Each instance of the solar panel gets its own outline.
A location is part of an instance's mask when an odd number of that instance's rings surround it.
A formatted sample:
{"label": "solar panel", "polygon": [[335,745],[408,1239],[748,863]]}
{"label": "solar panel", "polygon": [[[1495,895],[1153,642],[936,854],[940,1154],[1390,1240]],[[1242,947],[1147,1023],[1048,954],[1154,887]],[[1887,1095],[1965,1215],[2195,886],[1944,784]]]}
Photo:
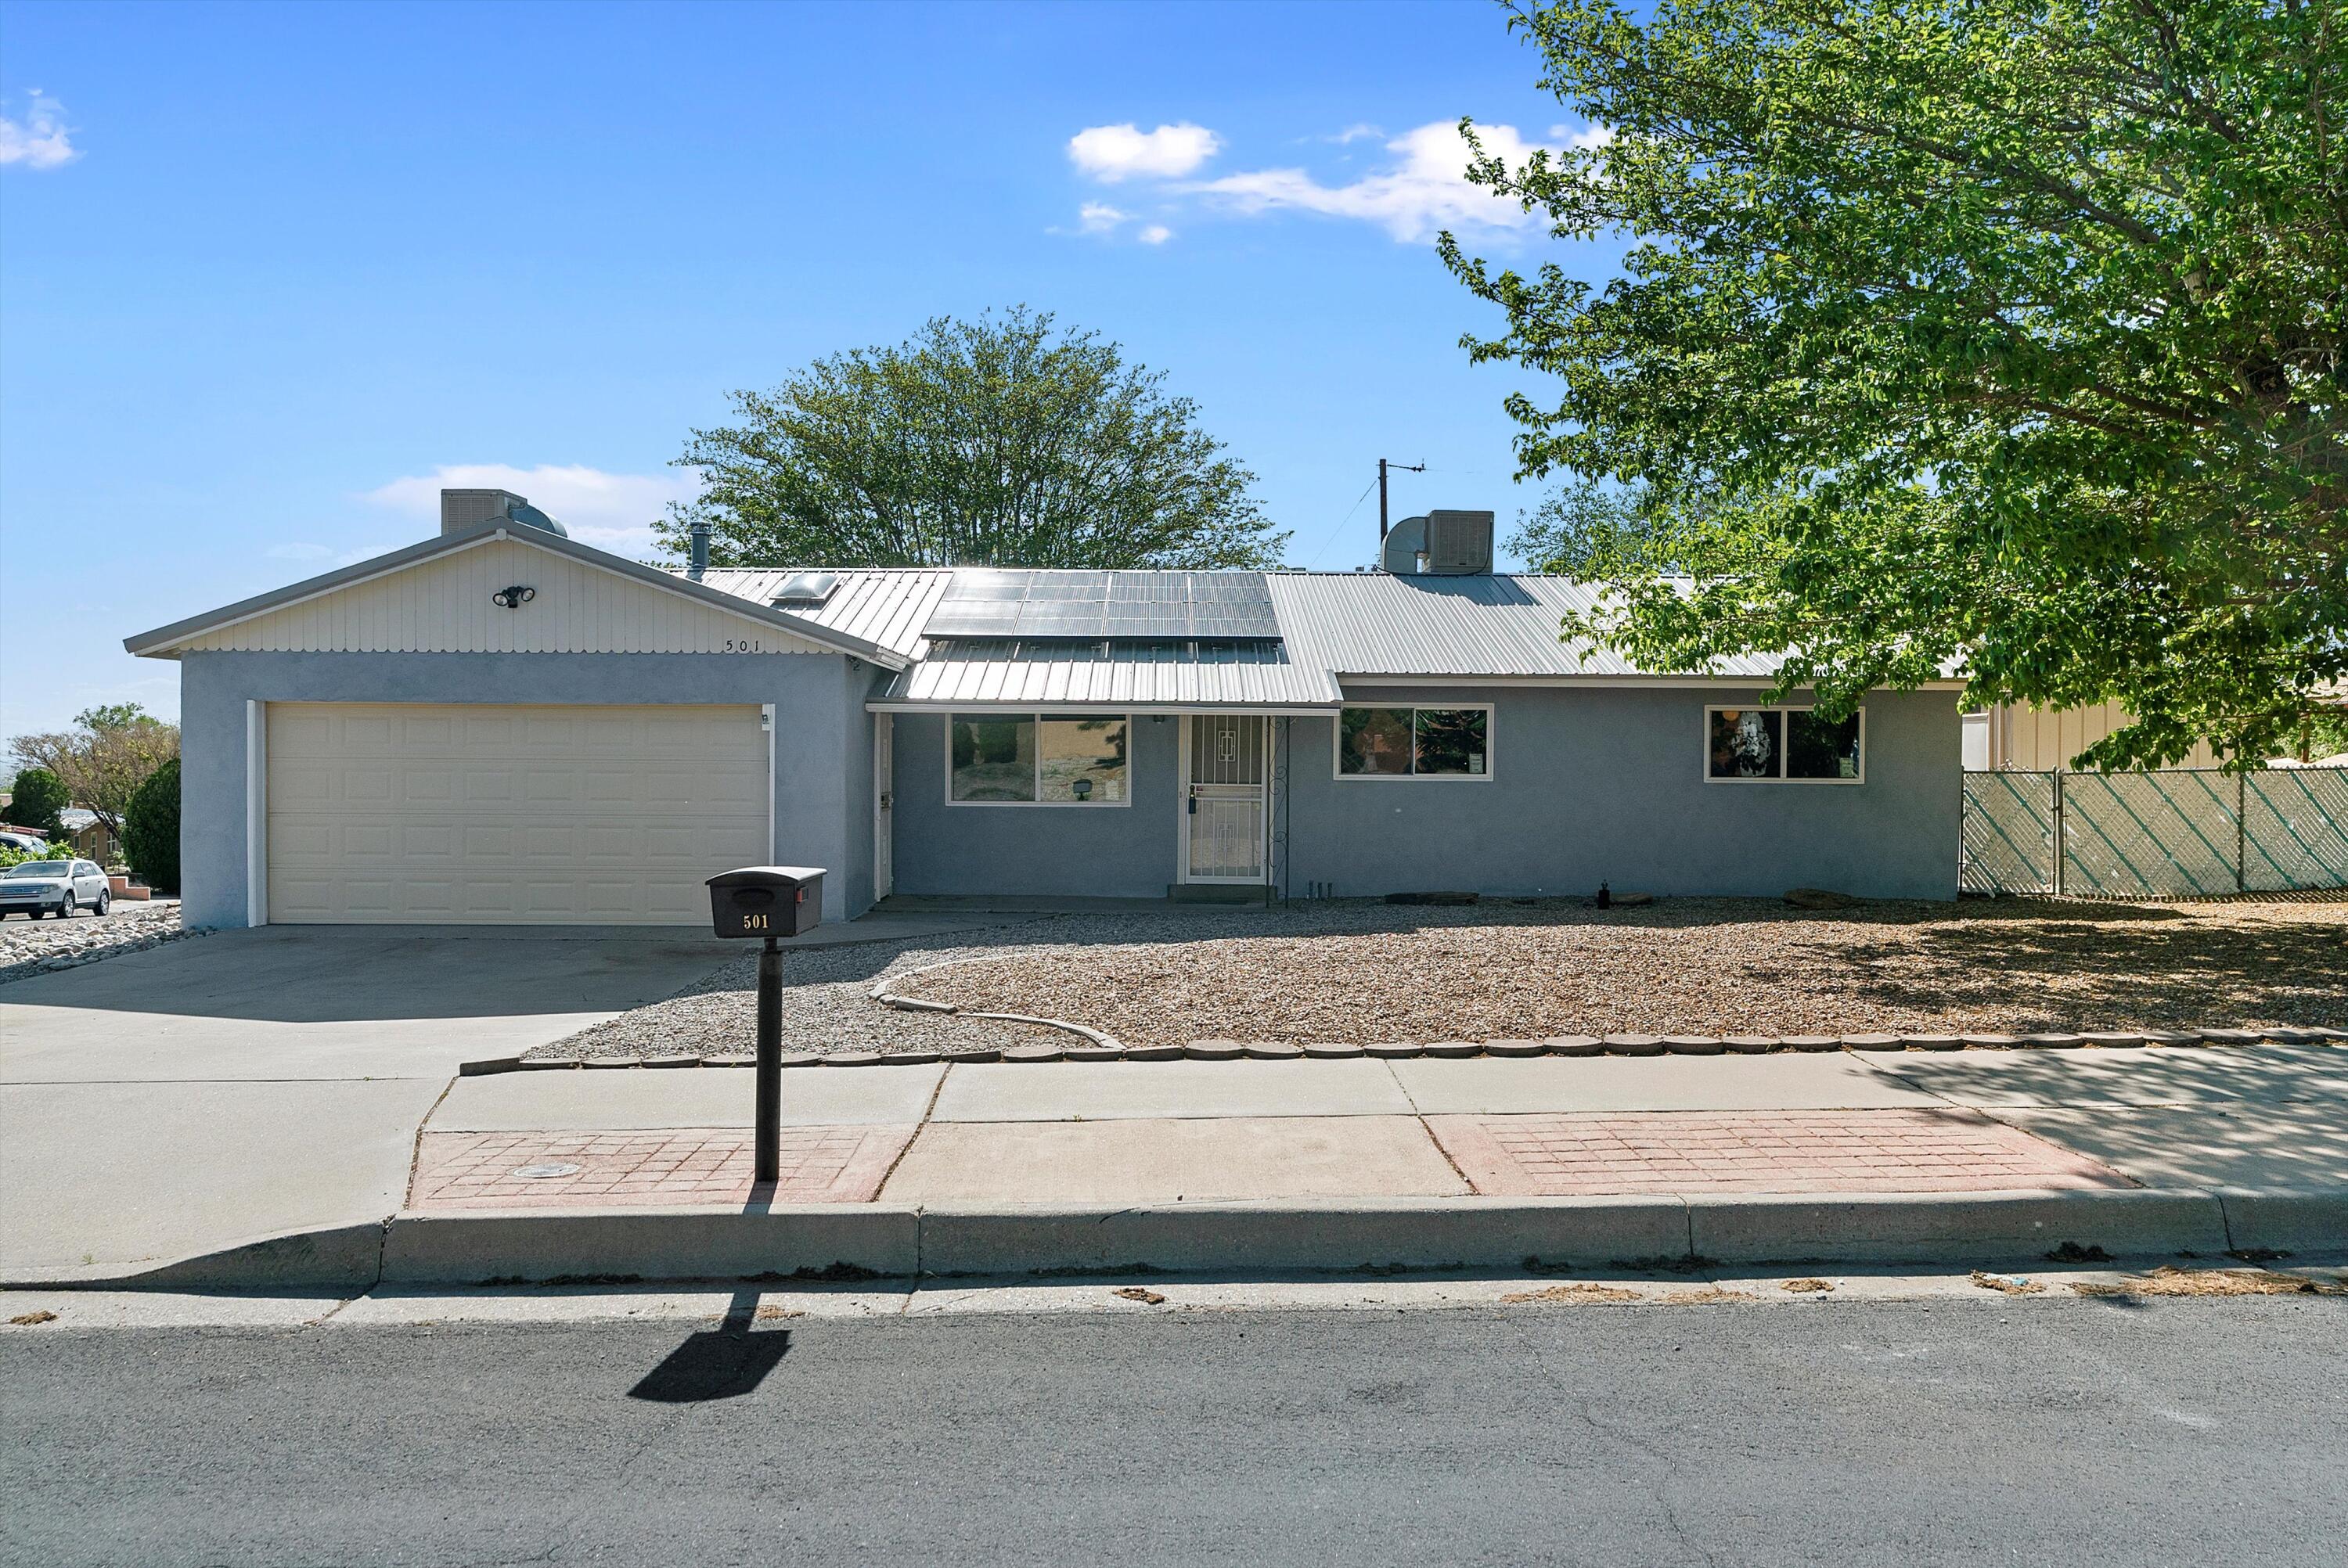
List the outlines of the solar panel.
{"label": "solar panel", "polygon": [[1281,635],[1264,577],[1253,572],[1043,570],[957,569],[923,632],[928,637],[1130,641],[1278,641]]}
{"label": "solar panel", "polygon": [[925,637],[1010,637],[1015,634],[1021,605],[1014,600],[980,600],[942,603],[924,626]]}
{"label": "solar panel", "polygon": [[957,602],[970,600],[1017,600],[1026,599],[1029,583],[1035,574],[1025,570],[1004,570],[990,569],[966,569],[954,571],[942,598],[942,602]]}
{"label": "solar panel", "polygon": [[1019,634],[1023,637],[1101,638],[1107,606],[1101,601],[1031,601],[1020,607],[1018,620]]}

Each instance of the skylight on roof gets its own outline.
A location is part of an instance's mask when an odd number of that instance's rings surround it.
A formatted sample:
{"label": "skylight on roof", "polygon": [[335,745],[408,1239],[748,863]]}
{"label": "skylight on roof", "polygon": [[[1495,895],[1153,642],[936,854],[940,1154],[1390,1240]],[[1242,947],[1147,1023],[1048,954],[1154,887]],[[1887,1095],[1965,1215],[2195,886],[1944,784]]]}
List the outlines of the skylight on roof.
{"label": "skylight on roof", "polygon": [[829,572],[798,572],[788,577],[769,601],[773,606],[786,608],[811,608],[823,605],[833,592],[838,581],[837,574]]}

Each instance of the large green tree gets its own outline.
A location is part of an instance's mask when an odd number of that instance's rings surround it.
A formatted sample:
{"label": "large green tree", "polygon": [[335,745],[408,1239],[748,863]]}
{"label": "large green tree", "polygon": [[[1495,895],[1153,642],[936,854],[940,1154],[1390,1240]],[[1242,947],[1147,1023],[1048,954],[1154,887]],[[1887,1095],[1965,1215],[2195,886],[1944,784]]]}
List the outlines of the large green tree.
{"label": "large green tree", "polygon": [[1636,482],[1647,524],[1595,564],[1618,589],[1609,611],[1570,629],[1653,662],[1690,667],[1729,654],[1791,650],[1785,683],[1815,684],[1830,707],[1962,665],[1973,703],[2124,702],[2138,718],[2086,753],[2103,766],[2161,764],[2203,739],[2246,761],[2284,749],[2324,685],[2348,672],[2348,21],[2329,0],[1664,0],[1643,17],[1605,0],[1564,0],[1509,17],[1546,62],[1541,85],[1609,137],[1516,166],[1479,158],[1471,177],[1548,216],[1557,239],[1624,238],[1622,274],[1601,288],[1560,269],[1495,270],[1445,238],[1446,261],[1507,323],[1471,353],[1550,373],[1555,383],[1512,397],[1521,471]]}
{"label": "large green tree", "polygon": [[72,804],[70,792],[55,773],[39,766],[26,766],[15,774],[8,813],[14,823],[52,838],[61,833],[60,812]]}
{"label": "large green tree", "polygon": [[24,769],[42,769],[54,775],[69,793],[72,804],[91,810],[109,832],[119,837],[134,793],[161,764],[179,756],[179,727],[148,713],[138,704],[108,704],[87,710],[77,715],[73,730],[15,736],[8,743],[12,756]]}
{"label": "large green tree", "polygon": [[677,463],[701,471],[705,489],[655,527],[669,549],[683,556],[694,521],[708,522],[716,564],[1231,568],[1276,565],[1287,534],[1273,534],[1251,495],[1255,477],[1200,426],[1194,403],[1165,394],[1162,375],[1127,363],[1119,347],[1090,333],[1056,331],[1052,315],[1017,309],[972,321],[936,319],[903,344],[858,350],[816,361],[771,391],[734,393],[734,424],[695,432]]}

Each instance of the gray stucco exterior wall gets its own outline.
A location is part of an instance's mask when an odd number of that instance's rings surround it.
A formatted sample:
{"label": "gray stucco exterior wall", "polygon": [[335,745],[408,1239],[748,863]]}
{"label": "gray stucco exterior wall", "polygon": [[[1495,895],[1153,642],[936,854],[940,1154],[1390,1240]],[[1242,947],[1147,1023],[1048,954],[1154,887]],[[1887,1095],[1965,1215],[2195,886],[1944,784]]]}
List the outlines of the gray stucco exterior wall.
{"label": "gray stucco exterior wall", "polygon": [[[1801,885],[1877,897],[1954,898],[1962,822],[1961,729],[1955,692],[1878,693],[1868,700],[1864,783],[1708,783],[1704,778],[1704,708],[1756,702],[1756,689],[1462,688],[1356,692],[1362,703],[1491,702],[1493,774],[1485,781],[1334,778],[1331,719],[1291,718],[1276,794],[1275,879],[1293,897],[1321,881],[1341,897],[1451,889],[1501,895],[1585,895],[1605,879],[1619,892],[1775,897]],[[1159,897],[1177,878],[1179,719],[1133,718],[1133,804],[1125,808],[946,804],[944,716],[902,713],[895,719],[895,888],[901,893]]]}
{"label": "gray stucco exterior wall", "polygon": [[247,923],[247,702],[252,701],[451,703],[774,703],[777,712],[775,755],[777,860],[828,867],[824,919],[851,918],[872,902],[869,718],[862,708],[875,672],[860,661],[840,655],[191,652],[181,662],[183,918],[192,927],[239,927]]}
{"label": "gray stucco exterior wall", "polygon": [[1308,882],[1329,882],[1338,897],[1453,889],[1507,895],[1586,895],[1604,880],[1619,892],[1775,897],[1796,886],[1824,886],[1862,897],[1948,899],[1956,897],[1962,820],[1961,726],[1954,691],[1872,694],[1866,705],[1865,783],[1708,783],[1704,776],[1705,707],[1757,701],[1757,690],[1465,687],[1349,692],[1362,703],[1493,702],[1489,781],[1333,778],[1331,719],[1309,717],[1292,722],[1287,787],[1287,888],[1301,897]]}
{"label": "gray stucco exterior wall", "polygon": [[1134,714],[1129,733],[1130,804],[1120,806],[947,803],[946,716],[933,713],[899,713],[894,722],[894,888],[908,895],[1032,895],[1074,897],[1163,897],[1177,875],[1179,719]]}

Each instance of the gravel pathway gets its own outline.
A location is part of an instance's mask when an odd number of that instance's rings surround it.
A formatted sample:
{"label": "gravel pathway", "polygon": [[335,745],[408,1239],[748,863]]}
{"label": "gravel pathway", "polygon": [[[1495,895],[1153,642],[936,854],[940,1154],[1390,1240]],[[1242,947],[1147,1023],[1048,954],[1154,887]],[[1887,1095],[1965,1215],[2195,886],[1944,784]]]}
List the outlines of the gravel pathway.
{"label": "gravel pathway", "polygon": [[84,913],[68,919],[49,918],[36,921],[14,917],[0,921],[0,983],[74,967],[202,933],[181,929],[178,901],[147,903],[116,902],[105,917]]}
{"label": "gravel pathway", "polygon": [[1042,942],[903,981],[901,994],[989,1010],[1043,1012],[1098,1027],[1128,1044],[1175,1043],[1199,1038],[1371,1042],[1643,1031],[1668,1034],[2005,1031],[2281,1023],[2348,1027],[2348,900],[2157,905],[2021,900],[1871,904],[1832,913],[1795,912],[1776,900],[1682,899],[1603,912],[1570,900],[1408,908],[1367,903],[1234,914],[1210,926],[1197,917],[1068,920]]}

